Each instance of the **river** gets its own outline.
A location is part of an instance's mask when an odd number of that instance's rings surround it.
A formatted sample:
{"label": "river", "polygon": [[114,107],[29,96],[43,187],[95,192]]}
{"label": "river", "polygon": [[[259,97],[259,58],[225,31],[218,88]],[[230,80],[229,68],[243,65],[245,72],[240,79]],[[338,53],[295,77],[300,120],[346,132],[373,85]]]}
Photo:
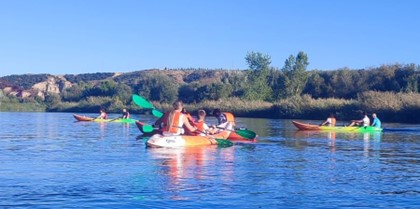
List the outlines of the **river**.
{"label": "river", "polygon": [[[382,123],[386,130],[382,133],[361,134],[322,132],[298,132],[290,120],[238,118],[238,127],[245,127],[259,134],[258,143],[235,143],[233,147],[221,148],[215,146],[178,149],[166,149],[146,148],[144,139],[134,124],[82,122],[76,122],[71,113],[18,113],[0,112],[0,208],[7,208],[357,208],[420,208],[420,125]],[[155,120],[150,116],[134,115],[135,119],[147,122]],[[209,124],[215,121],[209,117]]]}

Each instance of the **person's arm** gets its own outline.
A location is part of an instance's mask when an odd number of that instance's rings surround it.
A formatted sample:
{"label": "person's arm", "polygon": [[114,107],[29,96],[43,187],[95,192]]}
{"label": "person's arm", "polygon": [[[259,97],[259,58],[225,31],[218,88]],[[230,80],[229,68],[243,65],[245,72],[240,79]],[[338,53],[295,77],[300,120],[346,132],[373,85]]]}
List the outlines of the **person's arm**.
{"label": "person's arm", "polygon": [[203,125],[204,131],[205,129],[206,134],[214,134],[215,133],[215,129],[211,128],[205,123]]}
{"label": "person's arm", "polygon": [[189,122],[187,117],[183,117],[183,123],[187,129],[191,132],[193,132],[197,131],[197,128],[193,127]]}
{"label": "person's arm", "polygon": [[377,121],[378,120],[374,119],[371,125],[371,126],[375,126],[377,122]]}
{"label": "person's arm", "polygon": [[171,112],[169,111],[167,112],[165,112],[164,115],[157,120],[155,121],[154,125],[155,127],[159,127],[159,129],[161,125],[164,121],[164,118],[167,118],[169,113]]}

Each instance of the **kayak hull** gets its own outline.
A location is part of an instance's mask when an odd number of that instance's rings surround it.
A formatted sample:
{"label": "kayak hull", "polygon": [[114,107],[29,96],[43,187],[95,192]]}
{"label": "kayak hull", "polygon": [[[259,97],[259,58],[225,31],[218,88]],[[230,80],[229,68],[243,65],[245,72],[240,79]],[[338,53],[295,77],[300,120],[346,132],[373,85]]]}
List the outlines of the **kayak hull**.
{"label": "kayak hull", "polygon": [[225,139],[229,136],[230,132],[228,131],[224,131],[220,133],[215,135],[207,136],[199,136],[177,135],[168,135],[156,134],[149,138],[146,142],[146,146],[149,147],[164,147],[168,148],[183,147],[204,146],[213,145],[217,145],[217,143],[214,139],[218,138],[219,139]]}
{"label": "kayak hull", "polygon": [[256,139],[256,137],[252,139],[248,139],[241,136],[235,132],[232,131],[228,137],[227,139],[231,141],[249,142],[254,142],[258,141]]}
{"label": "kayak hull", "polygon": [[348,132],[363,132],[361,133],[370,132],[381,132],[382,130],[382,128],[378,128],[370,126],[364,127],[354,126],[350,127],[340,126],[331,127],[327,126],[321,126],[305,123],[300,122],[296,121],[292,121],[293,125],[294,125],[300,130],[322,131],[329,131]]}
{"label": "kayak hull", "polygon": [[110,122],[127,123],[133,123],[137,120],[131,119],[98,119],[90,117],[74,114],[73,113],[74,118],[78,121],[91,122]]}
{"label": "kayak hull", "polygon": [[[228,140],[233,141],[251,142],[256,142],[256,138],[252,139],[248,139],[241,136],[236,133],[237,132],[231,131],[228,137],[227,138]],[[138,121],[135,122],[135,123],[138,128],[143,135],[141,136],[145,137],[149,137],[152,136],[156,134],[161,134],[161,131],[157,130],[157,129],[152,132],[148,132],[148,133],[143,131],[143,126],[148,124]]]}

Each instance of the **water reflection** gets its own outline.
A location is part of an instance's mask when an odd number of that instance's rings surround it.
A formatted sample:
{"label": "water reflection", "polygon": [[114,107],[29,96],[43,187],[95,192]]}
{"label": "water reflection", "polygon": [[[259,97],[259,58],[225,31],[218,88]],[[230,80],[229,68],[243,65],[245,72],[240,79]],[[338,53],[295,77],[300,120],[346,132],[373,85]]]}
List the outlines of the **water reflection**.
{"label": "water reflection", "polygon": [[[331,152],[335,152],[337,149],[337,145],[336,147],[337,140],[356,140],[363,139],[363,148],[364,154],[367,158],[369,155],[369,153],[372,149],[377,151],[380,150],[380,144],[382,136],[382,132],[366,133],[355,133],[351,132],[347,133],[340,132],[338,133],[334,131],[307,131],[299,130],[294,132],[294,139],[327,139],[327,143]],[[373,145],[373,147],[370,146]]]}
{"label": "water reflection", "polygon": [[157,160],[157,166],[159,175],[164,175],[166,184],[164,185],[169,193],[169,198],[177,200],[182,199],[189,199],[183,195],[186,188],[191,191],[198,192],[208,189],[209,188],[202,188],[203,186],[202,182],[210,182],[214,181],[231,182],[233,181],[234,165],[227,163],[222,168],[215,170],[214,165],[220,163],[220,161],[229,162],[234,162],[234,149],[232,148],[221,149],[216,146],[204,146],[199,147],[173,148],[147,148],[147,152],[151,154],[152,158]]}

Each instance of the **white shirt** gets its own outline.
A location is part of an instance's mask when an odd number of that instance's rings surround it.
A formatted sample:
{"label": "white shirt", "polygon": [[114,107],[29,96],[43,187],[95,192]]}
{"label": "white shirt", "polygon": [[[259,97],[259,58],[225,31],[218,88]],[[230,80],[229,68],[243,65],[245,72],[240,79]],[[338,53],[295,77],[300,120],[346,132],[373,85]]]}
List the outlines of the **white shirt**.
{"label": "white shirt", "polygon": [[370,122],[370,120],[368,116],[365,116],[363,119],[363,125],[364,127],[369,126]]}

